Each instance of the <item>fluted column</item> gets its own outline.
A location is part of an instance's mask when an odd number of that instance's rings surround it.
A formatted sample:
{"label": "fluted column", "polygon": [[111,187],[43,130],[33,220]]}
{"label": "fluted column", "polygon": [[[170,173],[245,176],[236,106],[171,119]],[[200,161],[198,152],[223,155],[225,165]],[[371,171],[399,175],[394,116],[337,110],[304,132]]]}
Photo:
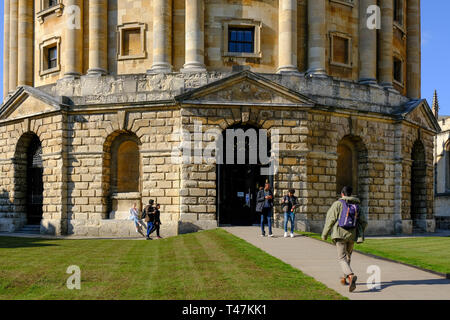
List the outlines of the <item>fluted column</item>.
{"label": "fluted column", "polygon": [[204,64],[204,0],[186,0],[185,3],[186,10],[185,11],[185,63],[182,72],[202,72],[207,70]]}
{"label": "fluted column", "polygon": [[18,85],[21,86],[25,85],[32,86],[33,84],[33,13],[33,0],[19,0],[18,15],[19,22],[18,23]]}
{"label": "fluted column", "polygon": [[298,72],[297,61],[297,0],[279,0],[279,26],[278,37],[279,59],[277,72]]}
{"label": "fluted column", "polygon": [[377,74],[377,33],[376,29],[369,29],[367,25],[368,15],[367,10],[370,6],[378,4],[376,0],[360,0],[359,29],[359,82],[365,84],[376,84],[377,82],[376,78]]}
{"label": "fluted column", "polygon": [[387,88],[392,88],[393,78],[393,0],[380,0],[381,8],[381,28],[380,32],[379,57],[379,81],[381,85]]}
{"label": "fluted column", "polygon": [[88,74],[107,74],[107,52],[108,48],[107,44],[108,34],[108,0],[90,0],[89,3],[89,65]]}
{"label": "fluted column", "polygon": [[10,0],[10,27],[9,50],[9,92],[13,92],[17,87],[18,65],[18,0]]}
{"label": "fluted column", "polygon": [[407,96],[413,99],[419,99],[421,96],[421,32],[420,9],[420,0],[408,0],[407,5],[407,85]]}
{"label": "fluted column", "polygon": [[327,40],[326,36],[327,32],[326,13],[326,0],[308,0],[308,70],[308,74],[318,76],[326,76],[326,54]]}
{"label": "fluted column", "polygon": [[5,0],[4,3],[4,50],[3,73],[3,99],[4,101],[9,92],[9,44],[10,22],[10,0]]}
{"label": "fluted column", "polygon": [[172,48],[172,0],[153,0],[153,63],[150,72],[163,73],[171,72],[172,70],[171,60]]}
{"label": "fluted column", "polygon": [[64,77],[79,77],[82,73],[83,62],[82,58],[83,46],[83,34],[82,30],[83,22],[82,16],[83,8],[83,0],[66,0],[64,13],[66,21],[65,28],[65,37],[63,47],[65,61],[63,61],[65,68]]}

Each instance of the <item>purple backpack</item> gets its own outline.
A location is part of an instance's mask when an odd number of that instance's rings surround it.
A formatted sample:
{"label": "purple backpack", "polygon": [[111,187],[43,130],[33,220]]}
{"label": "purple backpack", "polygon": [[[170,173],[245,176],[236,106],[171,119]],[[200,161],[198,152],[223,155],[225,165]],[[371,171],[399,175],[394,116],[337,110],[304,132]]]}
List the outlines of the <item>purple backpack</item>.
{"label": "purple backpack", "polygon": [[339,220],[339,227],[341,227],[345,229],[351,229],[356,227],[356,223],[358,218],[359,206],[355,204],[349,204],[344,200],[338,200],[342,203],[343,207]]}

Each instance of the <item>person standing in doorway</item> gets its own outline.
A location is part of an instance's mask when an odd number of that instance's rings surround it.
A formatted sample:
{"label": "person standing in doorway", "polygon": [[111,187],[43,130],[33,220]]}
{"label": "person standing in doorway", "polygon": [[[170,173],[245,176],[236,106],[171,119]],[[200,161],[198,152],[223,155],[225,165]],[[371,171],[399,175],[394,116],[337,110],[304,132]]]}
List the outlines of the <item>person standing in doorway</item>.
{"label": "person standing in doorway", "polygon": [[340,281],[342,285],[349,285],[349,291],[352,292],[355,290],[357,277],[353,272],[350,265],[353,248],[358,233],[364,231],[367,226],[367,221],[365,215],[361,214],[359,206],[360,200],[356,197],[352,197],[352,187],[346,185],[341,192],[341,199],[333,203],[327,213],[325,225],[322,234],[322,239],[326,241],[330,231],[333,243],[337,246],[338,260],[343,272],[343,276]]}
{"label": "person standing in doorway", "polygon": [[261,216],[261,232],[262,232],[261,236],[265,237],[265,227],[264,220],[267,219],[267,221],[269,232],[269,237],[273,237],[272,228],[272,219],[273,197],[273,193],[270,187],[270,183],[266,183],[264,189],[260,188],[259,193],[258,191],[256,202],[257,202],[256,206],[256,210]]}
{"label": "person standing in doorway", "polygon": [[288,195],[283,196],[283,201],[282,205],[284,214],[284,237],[286,238],[288,235],[288,223],[289,221],[291,225],[290,236],[292,238],[294,237],[295,219],[295,210],[297,207],[297,197],[295,197],[295,191],[294,189],[290,189]]}

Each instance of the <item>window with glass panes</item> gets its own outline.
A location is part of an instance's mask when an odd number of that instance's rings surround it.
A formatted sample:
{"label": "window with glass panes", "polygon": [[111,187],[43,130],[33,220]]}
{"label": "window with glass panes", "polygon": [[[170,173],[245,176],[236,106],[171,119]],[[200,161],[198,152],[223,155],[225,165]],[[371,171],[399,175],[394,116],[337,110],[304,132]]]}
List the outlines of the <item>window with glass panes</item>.
{"label": "window with glass panes", "polygon": [[254,28],[242,28],[230,27],[228,30],[229,34],[228,35],[228,52],[235,52],[254,53]]}
{"label": "window with glass panes", "polygon": [[57,68],[57,47],[55,46],[56,47],[51,47],[47,49],[47,69]]}
{"label": "window with glass panes", "polygon": [[58,0],[48,0],[48,7],[50,7],[54,6],[58,4]]}

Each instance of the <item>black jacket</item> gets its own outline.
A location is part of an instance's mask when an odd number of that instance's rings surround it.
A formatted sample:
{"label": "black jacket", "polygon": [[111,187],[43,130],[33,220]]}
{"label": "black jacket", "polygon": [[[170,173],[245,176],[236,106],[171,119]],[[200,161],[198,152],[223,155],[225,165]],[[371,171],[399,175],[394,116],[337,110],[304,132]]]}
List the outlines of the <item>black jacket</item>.
{"label": "black jacket", "polygon": [[[283,198],[282,209],[283,207],[283,212],[290,212],[293,206],[297,206],[298,204],[297,197],[294,196],[290,197],[287,195],[286,194]],[[289,200],[289,202],[287,203],[284,202],[287,200]]]}
{"label": "black jacket", "polygon": [[[265,195],[264,190],[259,190],[257,194],[256,203],[256,212],[262,212],[264,207],[265,201]],[[269,188],[269,193],[272,197],[272,199],[268,200],[271,208],[273,207],[273,193]]]}

